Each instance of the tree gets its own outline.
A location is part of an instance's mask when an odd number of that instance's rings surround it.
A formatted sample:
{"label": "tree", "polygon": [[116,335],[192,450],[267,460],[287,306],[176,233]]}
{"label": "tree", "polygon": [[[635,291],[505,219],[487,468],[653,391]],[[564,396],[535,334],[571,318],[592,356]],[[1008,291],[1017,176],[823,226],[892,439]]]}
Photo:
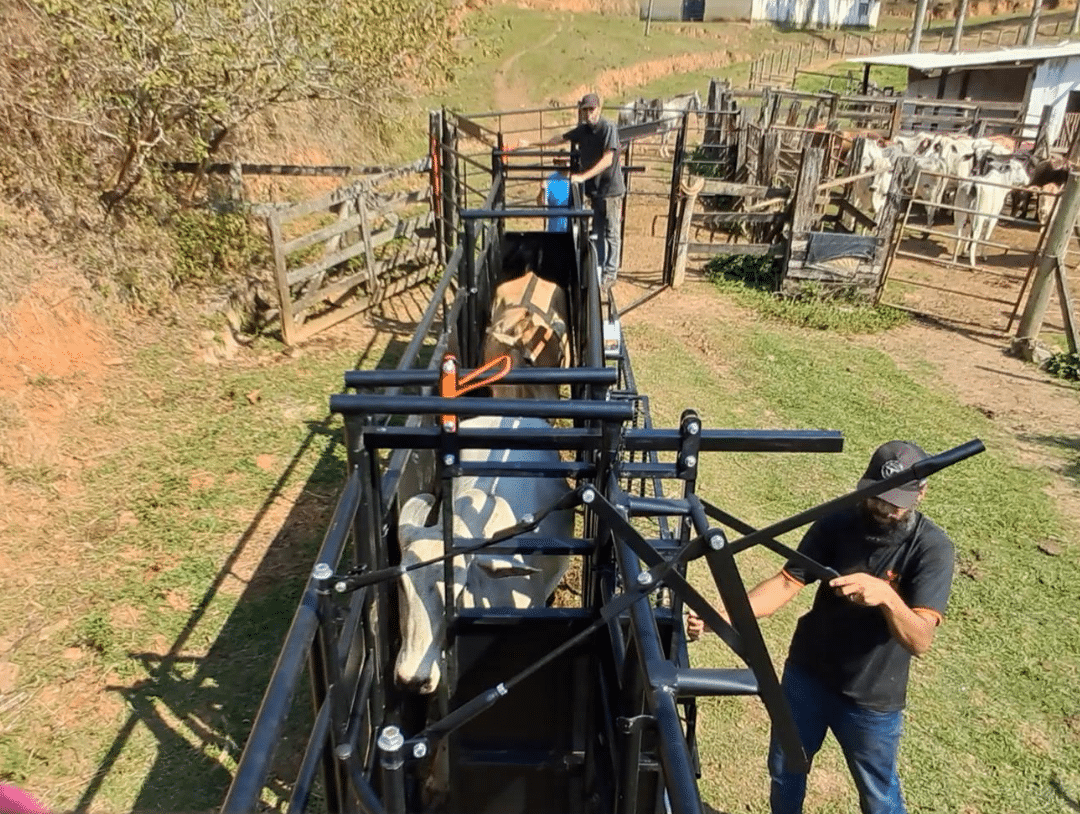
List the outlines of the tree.
{"label": "tree", "polygon": [[[328,2],[321,0],[23,0],[40,19],[56,61],[79,74],[70,85],[78,94],[79,115],[66,118],[90,128],[113,145],[101,186],[101,198],[108,208],[129,193],[142,177],[146,159],[169,150],[210,158],[238,125],[267,107],[301,100],[338,99],[354,103],[377,120],[393,112],[395,105],[448,74],[455,64],[452,0],[400,0]],[[29,100],[25,107],[47,117],[56,113],[36,109]]]}

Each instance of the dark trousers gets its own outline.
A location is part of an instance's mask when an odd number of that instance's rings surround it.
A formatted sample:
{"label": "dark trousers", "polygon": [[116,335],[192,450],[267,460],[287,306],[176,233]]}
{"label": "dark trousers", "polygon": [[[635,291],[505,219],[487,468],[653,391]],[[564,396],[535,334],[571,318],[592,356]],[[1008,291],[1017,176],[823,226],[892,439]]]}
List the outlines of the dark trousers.
{"label": "dark trousers", "polygon": [[593,212],[591,233],[596,249],[599,268],[603,275],[614,277],[619,270],[621,243],[622,196],[603,198],[591,198]]}
{"label": "dark trousers", "polygon": [[[797,730],[808,758],[812,760],[821,747],[827,730],[832,730],[842,750],[858,791],[862,814],[906,814],[896,767],[902,724],[902,711],[880,712],[861,707],[826,687],[795,665],[788,664],[784,670],[782,685],[785,697],[791,707]],[[771,779],[770,801],[772,814],[802,814],[807,774],[785,771],[782,750],[774,739],[771,745],[768,762]]]}

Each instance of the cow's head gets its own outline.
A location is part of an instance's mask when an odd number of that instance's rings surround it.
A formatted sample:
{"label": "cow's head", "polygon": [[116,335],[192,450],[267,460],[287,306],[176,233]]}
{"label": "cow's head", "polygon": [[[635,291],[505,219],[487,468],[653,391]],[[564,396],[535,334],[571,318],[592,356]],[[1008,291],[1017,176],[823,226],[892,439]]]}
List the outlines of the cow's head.
{"label": "cow's head", "polygon": [[[446,636],[446,617],[444,564],[440,562],[404,573],[399,580],[399,615],[402,644],[395,665],[395,679],[402,688],[420,694],[432,694],[441,682],[443,653]],[[440,557],[444,553],[441,511],[438,515],[434,526],[424,526],[435,504],[435,497],[425,493],[412,498],[403,505],[399,513],[398,531],[402,566],[408,566]],[[504,498],[474,489],[466,489],[454,499],[453,533],[456,538],[489,539],[494,533],[512,527],[516,522],[513,510]],[[473,556],[465,555],[454,559],[454,599],[457,606],[473,606],[469,570],[475,566]],[[497,576],[521,575],[535,569],[515,569],[508,565]]]}

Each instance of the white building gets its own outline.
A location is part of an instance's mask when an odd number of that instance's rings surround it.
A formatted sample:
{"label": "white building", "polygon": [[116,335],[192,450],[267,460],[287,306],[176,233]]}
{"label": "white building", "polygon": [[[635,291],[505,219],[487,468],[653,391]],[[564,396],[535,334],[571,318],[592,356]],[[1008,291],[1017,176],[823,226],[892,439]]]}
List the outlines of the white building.
{"label": "white building", "polygon": [[1051,107],[1047,132],[1052,144],[1071,136],[1080,121],[1080,43],[1064,42],[1058,45],[1013,48],[994,51],[952,54],[913,53],[861,58],[856,61],[871,65],[889,65],[906,67],[908,71],[907,98],[994,101],[1020,106],[1023,116],[1025,138],[1034,138],[1045,106]]}
{"label": "white building", "polygon": [[641,19],[650,15],[653,20],[700,20],[709,21],[732,20],[763,22],[773,22],[796,28],[835,28],[843,26],[872,28],[876,26],[881,4],[880,0],[640,0]]}

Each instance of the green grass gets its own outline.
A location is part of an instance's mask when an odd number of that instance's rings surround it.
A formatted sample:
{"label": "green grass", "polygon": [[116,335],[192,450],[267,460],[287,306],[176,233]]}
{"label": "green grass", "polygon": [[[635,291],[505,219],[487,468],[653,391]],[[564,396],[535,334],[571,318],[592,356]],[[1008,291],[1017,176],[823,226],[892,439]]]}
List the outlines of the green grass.
{"label": "green grass", "polygon": [[[392,338],[385,334],[367,348],[310,344],[301,358],[290,361],[271,348],[229,365],[204,365],[181,331],[164,331],[157,342],[131,349],[132,370],[114,370],[107,398],[84,411],[93,438],[114,440],[83,476],[80,493],[34,530],[59,548],[48,591],[49,611],[44,623],[19,603],[8,602],[0,613],[0,640],[23,640],[17,655],[27,691],[69,685],[68,693],[90,711],[56,730],[54,714],[10,716],[0,728],[0,777],[29,785],[57,811],[88,804],[96,811],[160,810],[173,811],[212,810],[219,805],[265,687],[339,487],[344,458],[336,422],[328,416],[328,395],[341,389],[341,373],[357,364],[374,365]],[[8,475],[48,486],[58,473],[8,471]],[[55,634],[39,630],[60,620]]]}
{"label": "green grass", "polygon": [[[685,407],[698,407],[708,427],[836,428],[845,432],[845,452],[837,455],[703,455],[698,492],[759,527],[851,489],[875,445],[894,437],[915,439],[934,453],[979,436],[989,451],[932,477],[924,509],[953,536],[960,565],[948,616],[932,652],[915,665],[901,766],[910,811],[1055,812],[1065,809],[1052,783],[1057,782],[1073,800],[1080,792],[1080,739],[1075,698],[1080,697],[1080,634],[1073,575],[1080,562],[1076,546],[1066,545],[1059,556],[1047,556],[1035,548],[1044,539],[1071,540],[1075,536],[1046,492],[1047,476],[1017,463],[1010,439],[980,413],[955,401],[935,376],[902,372],[888,356],[832,333],[720,318],[702,325],[695,347],[725,348],[723,374],[717,374],[715,360],[672,340],[665,326],[635,321],[627,326],[628,347],[663,348],[663,352],[634,354],[635,372],[641,389],[653,395],[654,420],[671,426]],[[767,778],[764,766],[768,725],[757,702],[724,700],[704,703],[699,728],[706,770],[702,782],[707,800],[720,811],[766,812]],[[812,811],[841,813],[858,808],[842,760],[834,746],[826,747],[811,776]],[[781,662],[796,618],[810,602],[809,591],[762,626],[776,661]],[[775,555],[754,551],[739,560],[748,583],[774,572],[781,563]],[[691,652],[694,665],[734,664],[712,636]],[[704,287],[694,295],[723,301],[730,294]]]}
{"label": "green grass", "polygon": [[741,255],[717,256],[706,265],[706,277],[718,288],[744,306],[770,320],[794,326],[844,334],[876,333],[907,322],[908,314],[898,309],[882,305],[872,305],[855,293],[844,289],[825,290],[805,282],[797,296],[782,296],[778,294],[779,270],[770,258]]}

